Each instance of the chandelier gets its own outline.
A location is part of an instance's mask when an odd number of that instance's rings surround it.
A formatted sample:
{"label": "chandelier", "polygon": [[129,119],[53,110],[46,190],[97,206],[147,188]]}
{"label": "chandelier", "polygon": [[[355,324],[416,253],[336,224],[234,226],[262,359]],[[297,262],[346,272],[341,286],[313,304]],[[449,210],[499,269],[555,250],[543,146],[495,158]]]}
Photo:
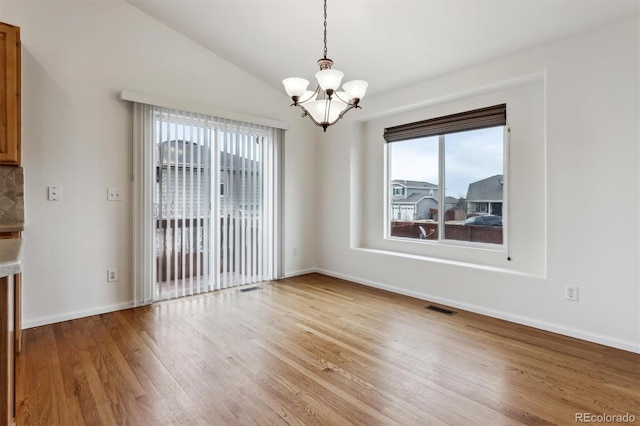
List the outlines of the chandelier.
{"label": "chandelier", "polygon": [[283,84],[287,93],[293,100],[292,106],[300,107],[304,112],[302,116],[308,116],[317,126],[321,126],[325,132],[328,126],[335,124],[349,109],[360,108],[358,104],[365,95],[368,83],[362,80],[351,80],[342,85],[342,91],[338,90],[344,74],[340,70],[332,69],[333,61],[327,57],[327,4],[324,0],[324,53],[323,58],[316,61],[320,69],[315,75],[318,85],[315,91],[306,90],[310,82],[306,79],[293,77],[284,79]]}

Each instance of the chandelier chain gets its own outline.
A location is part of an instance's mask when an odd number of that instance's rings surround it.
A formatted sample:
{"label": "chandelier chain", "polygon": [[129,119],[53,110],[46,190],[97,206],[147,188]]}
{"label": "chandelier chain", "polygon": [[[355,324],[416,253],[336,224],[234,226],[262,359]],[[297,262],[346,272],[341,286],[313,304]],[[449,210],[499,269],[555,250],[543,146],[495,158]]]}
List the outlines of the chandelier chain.
{"label": "chandelier chain", "polygon": [[327,4],[326,0],[324,0],[324,59],[328,58],[327,57]]}

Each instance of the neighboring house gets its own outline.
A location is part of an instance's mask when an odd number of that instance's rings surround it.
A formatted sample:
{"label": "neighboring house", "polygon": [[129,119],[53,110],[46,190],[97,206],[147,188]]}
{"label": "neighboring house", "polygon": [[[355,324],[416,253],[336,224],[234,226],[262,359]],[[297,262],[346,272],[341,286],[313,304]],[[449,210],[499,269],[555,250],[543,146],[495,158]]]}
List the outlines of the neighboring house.
{"label": "neighboring house", "polygon": [[457,198],[450,196],[445,196],[445,211],[447,211],[456,208],[457,204],[458,206],[459,201]]}
{"label": "neighboring house", "polygon": [[393,180],[391,183],[391,189],[392,201],[391,205],[392,211],[392,220],[399,220],[404,221],[432,219],[438,207],[438,186],[427,182],[403,180]]}
{"label": "neighboring house", "polygon": [[467,204],[467,214],[481,215],[488,214],[502,216],[503,196],[503,175],[496,175],[483,179],[469,184],[466,200]]}
{"label": "neighboring house", "polygon": [[467,215],[467,206],[466,202],[464,198],[459,199],[451,196],[445,196],[445,210],[446,214],[445,219],[447,221],[451,221],[455,220],[458,221],[466,219]]}
{"label": "neighboring house", "polygon": [[[210,183],[204,173],[204,165],[209,152],[197,143],[178,141],[166,141],[158,144],[156,172],[158,213],[162,212],[162,218],[190,218],[203,217],[205,210],[206,195],[210,188]],[[238,216],[237,209],[241,216],[258,213],[262,204],[262,182],[259,162],[225,152],[219,152],[220,165],[219,169],[220,177],[218,194],[212,192],[212,196],[219,195],[219,216]]]}

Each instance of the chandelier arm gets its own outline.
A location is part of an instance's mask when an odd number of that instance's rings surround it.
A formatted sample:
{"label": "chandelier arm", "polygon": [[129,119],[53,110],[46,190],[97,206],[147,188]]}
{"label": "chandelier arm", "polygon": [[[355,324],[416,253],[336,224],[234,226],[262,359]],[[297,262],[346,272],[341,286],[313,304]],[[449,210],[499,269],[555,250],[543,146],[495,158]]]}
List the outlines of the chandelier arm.
{"label": "chandelier arm", "polygon": [[350,110],[358,107],[354,105],[350,105],[350,106],[341,112],[336,120],[332,123],[330,124],[334,124],[341,119],[342,119],[345,114]]}
{"label": "chandelier arm", "polygon": [[301,105],[296,105],[304,111],[303,117],[305,116],[309,117],[314,124],[320,127],[324,126],[313,118],[313,115],[309,113],[309,111]]}
{"label": "chandelier arm", "polygon": [[345,100],[341,98],[338,94],[338,91],[334,91],[333,94],[334,95],[341,101],[346,104],[350,106],[355,106],[355,104],[350,102],[350,100]]}
{"label": "chandelier arm", "polygon": [[305,100],[298,100],[298,103],[304,103],[308,101],[314,97],[315,96],[319,94],[320,90],[320,86],[318,85],[315,91]]}
{"label": "chandelier arm", "polygon": [[360,108],[356,106],[349,106],[349,107],[342,111],[336,118],[333,122],[329,122],[328,125],[330,126],[336,123],[341,119],[342,119],[345,114],[350,110],[356,108]]}

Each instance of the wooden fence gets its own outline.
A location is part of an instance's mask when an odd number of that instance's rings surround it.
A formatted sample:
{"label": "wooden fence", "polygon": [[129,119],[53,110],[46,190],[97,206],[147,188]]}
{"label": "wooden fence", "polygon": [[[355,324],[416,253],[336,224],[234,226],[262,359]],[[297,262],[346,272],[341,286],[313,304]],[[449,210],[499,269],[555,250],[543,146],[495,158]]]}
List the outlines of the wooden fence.
{"label": "wooden fence", "polygon": [[[445,224],[445,233],[446,239],[453,240],[497,244],[503,244],[503,236],[502,227],[490,226],[473,226],[458,224]],[[391,236],[396,237],[421,239],[421,233],[420,227],[423,227],[428,240],[438,240],[438,227],[437,223],[427,222],[419,222],[393,221],[391,224]]]}

